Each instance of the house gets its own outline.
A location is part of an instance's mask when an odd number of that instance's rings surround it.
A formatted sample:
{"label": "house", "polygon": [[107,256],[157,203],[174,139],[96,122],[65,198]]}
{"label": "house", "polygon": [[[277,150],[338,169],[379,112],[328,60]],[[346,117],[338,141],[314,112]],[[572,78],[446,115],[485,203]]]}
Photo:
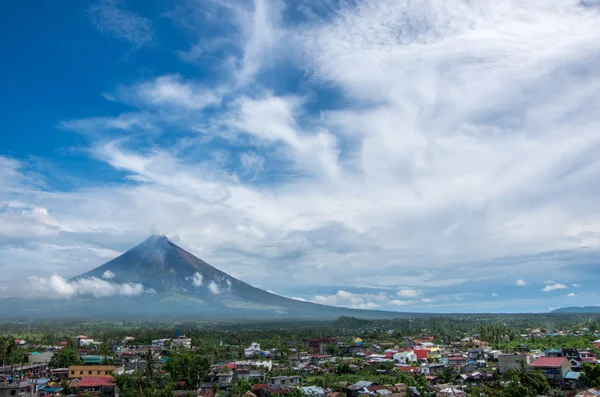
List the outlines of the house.
{"label": "house", "polygon": [[592,344],[594,348],[599,349],[600,349],[600,339],[593,341]]}
{"label": "house", "polygon": [[449,386],[440,390],[439,393],[443,396],[462,397],[466,397],[467,393],[455,386]]}
{"label": "house", "polygon": [[396,365],[396,369],[401,372],[406,373],[420,374],[420,367],[416,366],[404,365]]}
{"label": "house", "polygon": [[404,352],[399,352],[393,355],[393,359],[400,364],[406,365],[418,361],[418,358],[414,351],[402,351]]}
{"label": "house", "polygon": [[181,335],[174,339],[172,340],[171,347],[174,348],[180,347],[179,348],[191,349],[192,344],[190,338],[186,338],[185,335]]}
{"label": "house", "polygon": [[21,397],[36,397],[37,393],[33,384],[29,381],[10,381],[6,380],[4,381],[0,380],[0,397],[18,396]]}
{"label": "house", "polygon": [[547,357],[563,357],[564,355],[562,350],[550,348],[551,349],[546,349],[544,352],[544,356]]}
{"label": "house", "polygon": [[325,397],[326,393],[324,389],[316,386],[308,386],[306,387],[302,387],[300,388],[304,394],[304,395],[308,396],[317,397]]}
{"label": "house", "polygon": [[593,388],[585,391],[583,391],[576,395],[575,397],[595,397],[600,396],[600,390]]}
{"label": "house", "polygon": [[300,376],[277,376],[275,377],[270,377],[268,383],[270,388],[279,388],[294,387],[299,384]]}
{"label": "house", "polygon": [[499,374],[504,374],[508,369],[518,370],[524,362],[525,366],[529,366],[532,360],[532,356],[528,354],[498,354],[499,370]]}
{"label": "house", "polygon": [[152,346],[153,348],[164,349],[168,347],[170,342],[170,339],[155,339],[157,340],[152,340]]}
{"label": "house", "polygon": [[597,364],[597,358],[595,354],[587,351],[584,351],[580,352],[581,362],[583,366],[584,363],[593,364]]}
{"label": "house", "polygon": [[417,357],[418,362],[419,361],[423,360],[427,360],[429,356],[430,351],[425,349],[414,349],[413,351]]}
{"label": "house", "polygon": [[420,373],[427,376],[435,376],[441,374],[442,374],[446,367],[444,364],[430,364],[426,365],[422,365],[420,368]]}
{"label": "house", "polygon": [[316,338],[303,340],[303,344],[304,348],[308,349],[311,353],[324,354],[326,351],[326,346],[330,345],[339,347],[339,339],[336,337],[330,337],[326,338]]}
{"label": "house", "polygon": [[113,365],[75,365],[69,367],[69,379],[82,378],[88,376],[97,376],[112,377],[116,370],[116,367]]}
{"label": "house", "polygon": [[568,370],[564,377],[565,384],[569,385],[572,389],[580,389],[585,387],[585,384],[580,380],[580,376],[581,376],[583,372],[569,371]]}
{"label": "house", "polygon": [[81,379],[76,387],[77,393],[86,393],[93,392],[94,394],[98,394],[102,396],[114,396],[116,391],[116,384],[114,378],[111,376],[86,376]]}
{"label": "house", "polygon": [[366,388],[371,386],[374,382],[366,381],[360,381],[356,383],[347,387],[346,394],[349,397],[358,397],[359,394],[363,394],[366,390]]}
{"label": "house", "polygon": [[49,363],[52,358],[54,354],[53,352],[45,352],[37,353],[39,352],[34,352],[29,355],[28,360],[29,364],[36,364],[41,363],[45,364]]}
{"label": "house", "polygon": [[547,379],[562,382],[566,374],[571,368],[570,362],[564,357],[541,357],[531,363],[530,366],[533,368],[541,370],[541,371]]}
{"label": "house", "polygon": [[467,364],[467,360],[465,356],[459,355],[452,355],[448,357],[448,363],[450,366],[457,367],[463,366]]}
{"label": "house", "polygon": [[570,363],[572,369],[577,371],[581,370],[582,365],[581,362],[581,357],[579,351],[575,348],[563,348],[562,350],[564,357],[568,359]]}
{"label": "house", "polygon": [[85,365],[100,365],[104,360],[105,359],[101,356],[91,355],[85,355],[87,356],[82,356],[81,359]]}
{"label": "house", "polygon": [[244,349],[244,354],[245,358],[252,358],[256,355],[259,355],[261,350],[260,345],[261,344],[253,342],[249,348]]}

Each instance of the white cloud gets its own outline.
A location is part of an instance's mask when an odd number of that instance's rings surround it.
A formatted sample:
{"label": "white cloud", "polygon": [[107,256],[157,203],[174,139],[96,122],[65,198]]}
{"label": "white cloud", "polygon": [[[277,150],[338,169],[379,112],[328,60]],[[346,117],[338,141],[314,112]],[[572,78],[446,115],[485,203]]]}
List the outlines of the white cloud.
{"label": "white cloud", "polygon": [[389,304],[395,306],[403,306],[412,305],[416,302],[412,300],[399,300],[395,299],[390,301],[389,300]]}
{"label": "white cloud", "polygon": [[524,286],[528,284],[522,279],[519,279],[516,281],[516,285],[519,286]]}
{"label": "white cloud", "polygon": [[360,294],[348,292],[349,291],[339,290],[338,292],[332,295],[319,295],[315,296],[313,302],[326,305],[337,306],[361,309],[373,309],[380,308],[384,303],[388,303],[389,299],[387,295],[382,293],[380,294]]}
{"label": "white cloud", "polygon": [[580,284],[572,284],[570,285],[574,288],[579,288],[580,286]]}
{"label": "white cloud", "polygon": [[151,43],[154,35],[151,21],[137,14],[122,8],[119,0],[101,0],[89,7],[89,10],[93,25],[101,32],[105,34],[130,43],[137,47],[142,47]]}
{"label": "white cloud", "polygon": [[216,295],[221,293],[221,291],[218,285],[213,281],[212,281],[208,284],[208,288],[211,293]]}
{"label": "white cloud", "polygon": [[567,293],[567,297],[575,297],[576,295],[576,294],[572,292],[568,294]]}
{"label": "white cloud", "polygon": [[115,277],[115,275],[112,271],[108,270],[107,270],[103,273],[102,278],[107,279],[111,279]]}
{"label": "white cloud", "polygon": [[420,300],[422,303],[433,303],[435,300],[431,298],[424,298]]}
{"label": "white cloud", "polygon": [[197,272],[191,277],[186,277],[186,280],[191,281],[192,283],[195,287],[199,287],[203,285],[203,275],[198,272]]}
{"label": "white cloud", "polygon": [[550,284],[545,286],[542,290],[542,291],[546,292],[563,289],[566,289],[567,287],[566,285],[558,283],[553,283],[555,284]]}
{"label": "white cloud", "polygon": [[219,103],[221,99],[219,93],[210,89],[193,82],[186,81],[178,75],[165,75],[159,77],[152,81],[139,84],[135,89],[133,97],[128,98],[127,90],[123,89],[122,97],[126,100],[139,101],[154,106],[176,106],[191,110],[197,110],[211,105],[215,105]]}
{"label": "white cloud", "polygon": [[27,288],[21,292],[22,297],[29,298],[62,299],[78,296],[90,295],[96,297],[125,296],[135,296],[140,295],[146,292],[142,284],[136,283],[126,283],[120,284],[114,283],[94,277],[88,278],[83,278],[69,281],[55,274],[47,278],[32,276],[27,279]]}
{"label": "white cloud", "polygon": [[397,291],[396,294],[398,297],[405,298],[414,298],[420,296],[422,293],[422,291],[418,289],[404,289]]}
{"label": "white cloud", "polygon": [[498,297],[499,296],[498,293],[494,292],[493,291],[491,295],[494,297]]}

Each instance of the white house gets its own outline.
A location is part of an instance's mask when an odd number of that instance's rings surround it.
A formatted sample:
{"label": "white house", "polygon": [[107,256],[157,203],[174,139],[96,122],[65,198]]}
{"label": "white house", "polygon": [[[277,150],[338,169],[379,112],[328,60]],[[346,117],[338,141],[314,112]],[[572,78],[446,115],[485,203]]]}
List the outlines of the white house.
{"label": "white house", "polygon": [[393,357],[394,361],[398,362],[398,363],[407,365],[413,362],[417,362],[418,360],[417,355],[413,352],[415,351],[405,351],[401,352],[395,353]]}
{"label": "white house", "polygon": [[164,348],[169,345],[170,339],[158,339],[156,340],[152,340],[152,346],[153,348],[157,348],[164,349]]}
{"label": "white house", "polygon": [[182,335],[172,341],[171,346],[172,347],[178,347],[187,349],[191,349],[191,344],[192,346],[191,340],[190,338],[186,338],[186,337]]}
{"label": "white house", "polygon": [[246,358],[249,358],[254,357],[255,353],[256,355],[260,354],[261,349],[259,343],[255,343],[253,342],[249,348],[245,349],[244,350],[244,354]]}

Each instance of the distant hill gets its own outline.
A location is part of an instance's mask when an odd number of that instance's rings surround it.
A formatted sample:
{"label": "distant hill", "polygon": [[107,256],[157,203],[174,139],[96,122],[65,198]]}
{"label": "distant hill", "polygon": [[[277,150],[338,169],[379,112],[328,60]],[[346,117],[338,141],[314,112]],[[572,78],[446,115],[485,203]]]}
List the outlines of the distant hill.
{"label": "distant hill", "polygon": [[[349,316],[368,319],[404,317],[403,313],[351,309],[327,306],[283,297],[252,286],[229,275],[210,265],[178,246],[162,235],[153,235],[132,249],[101,266],[68,281],[82,286],[84,293],[67,299],[26,300],[22,299],[5,300],[0,306],[0,317],[36,318],[61,317],[125,318],[152,319],[178,318],[193,319],[249,319],[264,318],[307,319],[332,319],[341,316]],[[113,288],[124,288],[124,292],[108,294],[104,297],[98,297],[107,286]],[[143,287],[144,293],[138,291]],[[89,287],[90,293],[85,293]]]}
{"label": "distant hill", "polygon": [[574,313],[600,313],[600,306],[585,306],[581,307],[575,306],[571,306],[573,307],[568,307],[560,308],[553,310],[549,313],[565,314]]}

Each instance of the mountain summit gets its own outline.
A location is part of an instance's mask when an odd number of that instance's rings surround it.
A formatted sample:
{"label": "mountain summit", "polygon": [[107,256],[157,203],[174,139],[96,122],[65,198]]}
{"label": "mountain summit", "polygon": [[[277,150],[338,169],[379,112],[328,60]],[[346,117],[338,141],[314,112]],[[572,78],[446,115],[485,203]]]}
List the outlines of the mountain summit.
{"label": "mountain summit", "polygon": [[53,299],[28,301],[18,300],[23,314],[32,317],[66,317],[119,318],[152,320],[169,318],[190,319],[234,319],[278,318],[295,319],[299,318],[328,319],[343,315],[364,318],[382,318],[401,317],[400,313],[392,312],[361,310],[333,307],[287,298],[256,288],[225,273],[198,258],[175,244],[163,235],[152,235],[144,241],[118,257],[97,268],[68,280],[68,287],[76,289],[77,293],[66,299]]}

